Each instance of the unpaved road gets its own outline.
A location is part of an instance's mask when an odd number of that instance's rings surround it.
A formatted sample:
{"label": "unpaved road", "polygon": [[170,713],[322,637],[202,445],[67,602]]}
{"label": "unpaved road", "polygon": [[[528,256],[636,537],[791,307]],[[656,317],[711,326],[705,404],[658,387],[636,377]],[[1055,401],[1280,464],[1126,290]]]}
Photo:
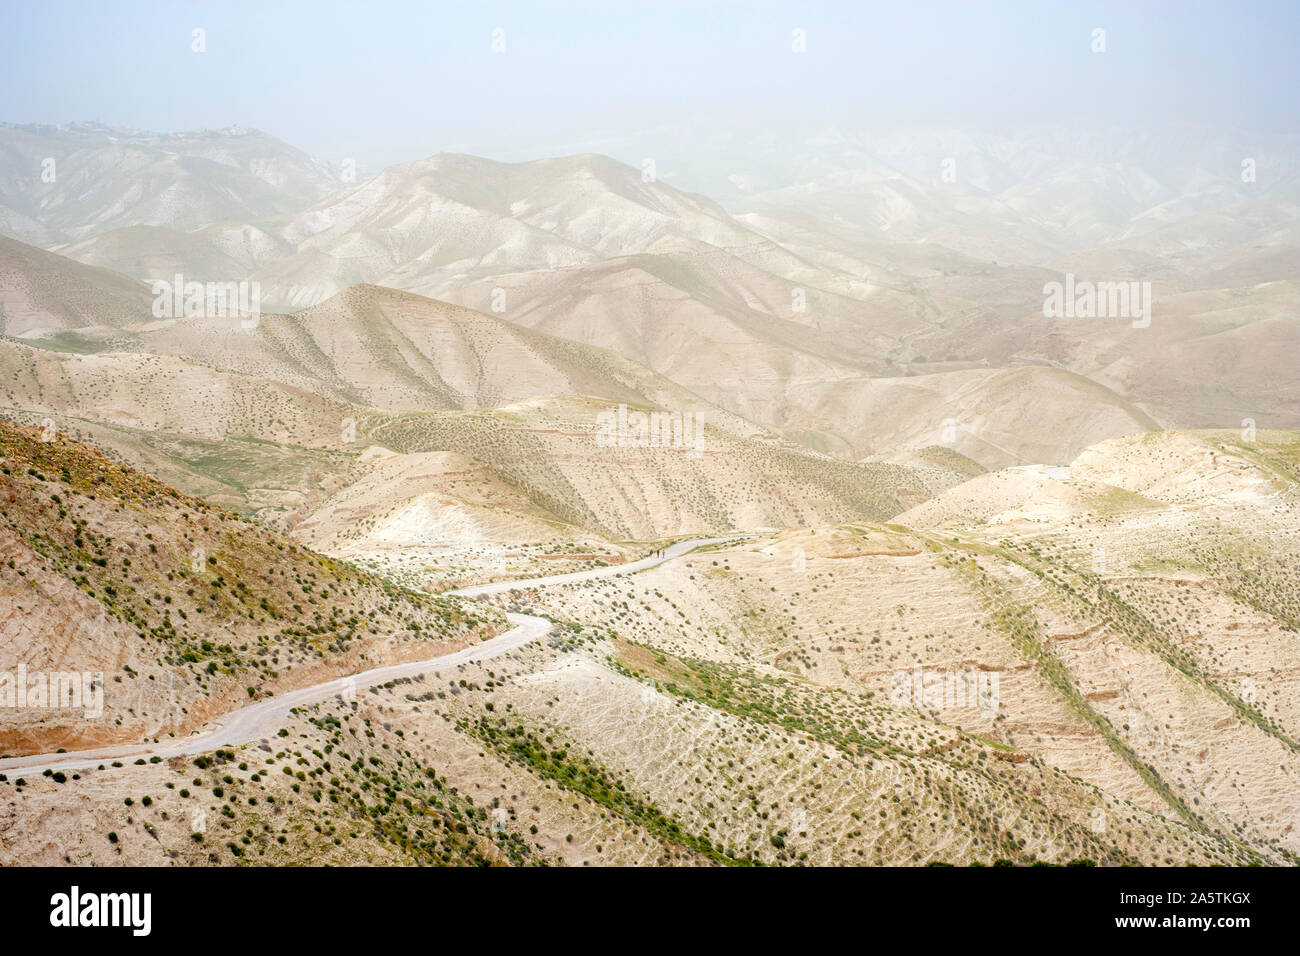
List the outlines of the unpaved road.
{"label": "unpaved road", "polygon": [[[213,722],[211,727],[190,736],[153,743],[130,744],[65,753],[31,755],[0,760],[0,772],[86,769],[105,762],[194,755],[225,746],[237,746],[272,737],[281,728],[292,708],[313,704],[339,695],[349,695],[392,680],[468,663],[489,660],[546,636],[552,630],[550,621],[530,614],[510,613],[506,617],[513,627],[504,633],[473,646],[425,660],[385,666],[303,688],[231,711]],[[462,597],[477,597],[530,587],[581,581],[642,571],[706,545],[727,541],[733,538],[711,538],[681,542],[665,548],[663,554],[620,565],[572,573],[498,582],[445,592]]]}
{"label": "unpaved road", "polygon": [[584,571],[535,578],[510,580],[463,588],[445,593],[473,597],[502,593],[520,588],[558,583],[571,583],[644,570],[707,545],[737,540],[734,536],[724,537],[692,540],[677,543],[666,548],[661,556],[651,556],[621,565],[597,568]]}

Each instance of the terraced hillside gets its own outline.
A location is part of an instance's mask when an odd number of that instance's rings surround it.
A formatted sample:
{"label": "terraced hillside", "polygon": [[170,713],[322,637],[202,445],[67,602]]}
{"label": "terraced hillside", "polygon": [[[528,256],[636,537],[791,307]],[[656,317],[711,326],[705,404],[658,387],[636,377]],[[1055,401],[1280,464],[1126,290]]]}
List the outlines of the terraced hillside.
{"label": "terraced hillside", "polygon": [[[1300,592],[1294,541],[1300,540],[1296,433],[1262,433],[1250,442],[1233,433],[1166,433],[1105,442],[1081,456],[1073,467],[997,483],[982,475],[885,524],[791,530],[595,587],[552,587],[520,598],[573,620],[599,619],[653,656],[690,662],[687,671],[751,670],[804,686],[833,708],[851,700],[905,703],[941,722],[1078,777],[1120,799],[1278,862],[1300,855],[1295,779],[1300,772],[1300,669],[1295,640]],[[960,691],[966,680],[996,681],[997,707],[983,707]],[[981,520],[961,517],[979,493],[1001,497]]]}
{"label": "terraced hillside", "polygon": [[113,462],[90,447],[59,436],[0,422],[0,589],[5,613],[0,623],[1,671],[101,673],[102,713],[90,715],[87,708],[4,708],[0,718],[0,751],[10,755],[184,733],[234,705],[356,668],[474,642],[496,633],[503,620],[489,612],[471,612],[459,603],[406,590],[306,549],[291,540]]}
{"label": "terraced hillside", "polygon": [[292,526],[294,538],[317,550],[346,559],[416,587],[442,588],[504,578],[540,575],[626,561],[631,551],[583,528],[562,522],[487,464],[456,451],[440,451],[403,454],[374,445],[360,455],[347,483],[323,499],[310,513]]}
{"label": "terraced hillside", "polygon": [[1113,796],[1013,748],[857,697],[833,699],[813,686],[786,676],[681,659],[594,630],[565,626],[544,646],[531,646],[482,666],[473,664],[385,685],[352,701],[332,700],[294,713],[277,736],[262,743],[157,765],[102,766],[71,778],[31,777],[0,782],[0,792],[22,796],[23,815],[0,815],[0,842],[15,861],[113,864],[462,863],[597,865],[891,863],[1213,863],[1249,861],[1251,853]]}
{"label": "terraced hillside", "polygon": [[535,505],[561,521],[619,540],[653,541],[667,537],[731,530],[887,517],[958,482],[961,476],[948,468],[907,466],[886,462],[856,463],[808,452],[776,442],[744,439],[714,426],[707,409],[683,408],[682,413],[700,411],[700,440],[669,447],[645,447],[634,442],[601,444],[601,415],[617,417],[618,407],[586,399],[555,398],[516,403],[496,409],[453,414],[400,417],[373,430],[373,439],[405,453],[468,450]]}
{"label": "terraced hillside", "polygon": [[303,387],[287,386],[173,357],[131,353],[75,354],[0,340],[0,414],[24,424],[43,428],[48,421],[60,434],[70,434],[112,451],[117,458],[182,490],[244,514],[265,512],[272,516],[298,510],[311,500],[315,489],[328,486],[348,469],[353,452],[347,439],[353,430],[363,436],[368,422],[379,417],[374,410],[353,406]]}
{"label": "terraced hillside", "polygon": [[[1152,133],[821,130],[803,142],[700,129],[689,138],[710,169],[663,154],[640,169],[594,153],[516,163],[445,153],[355,180],[256,130],[156,135],[96,126],[0,127],[0,589],[0,759],[0,820],[0,861],[19,864],[924,865],[1300,865],[1300,432],[1298,337],[1300,210],[1291,140],[1173,130]],[[151,281],[258,282],[266,311],[155,310]],[[1068,318],[1049,315],[1048,283],[1079,280]],[[677,188],[696,174],[730,205]],[[360,689],[344,677],[399,663]]]}
{"label": "terraced hillside", "polygon": [[[21,861],[116,863],[470,862],[508,864],[1100,863],[1201,864],[1293,861],[1295,847],[1293,573],[1256,570],[1236,547],[1262,526],[1294,532],[1298,436],[1277,432],[1247,442],[1226,434],[1168,434],[1102,444],[983,522],[914,521],[794,530],[722,544],[639,573],[508,591],[494,600],[504,607],[547,608],[560,622],[549,638],[485,663],[466,663],[294,711],[276,738],[191,759],[0,781],[0,789],[22,792],[23,815],[0,818],[0,842]],[[1062,546],[1062,526],[1111,543],[1101,571]],[[1199,544],[1167,534],[1161,516],[1196,517],[1168,525],[1199,531]],[[950,675],[972,675],[981,693],[956,699]],[[1152,564],[1157,555],[1195,554],[1195,567]],[[1193,601],[1173,626],[1161,604]],[[1245,696],[1229,677],[1253,679],[1256,691]]]}

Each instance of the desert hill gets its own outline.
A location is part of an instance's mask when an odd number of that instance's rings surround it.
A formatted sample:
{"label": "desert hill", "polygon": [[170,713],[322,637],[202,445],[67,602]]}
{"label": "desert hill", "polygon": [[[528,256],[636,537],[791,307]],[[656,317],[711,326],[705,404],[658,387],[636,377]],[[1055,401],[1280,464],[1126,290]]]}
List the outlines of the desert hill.
{"label": "desert hill", "polygon": [[0,747],[8,755],[178,735],[247,700],[432,649],[450,648],[493,635],[503,622],[496,615],[406,590],[304,548],[288,538],[191,497],[109,459],[91,447],[54,433],[0,422],[1,584],[6,609],[0,642],[5,649],[4,672],[12,675],[20,662],[30,672],[95,672],[102,691],[102,713],[57,708],[36,713],[6,707]]}

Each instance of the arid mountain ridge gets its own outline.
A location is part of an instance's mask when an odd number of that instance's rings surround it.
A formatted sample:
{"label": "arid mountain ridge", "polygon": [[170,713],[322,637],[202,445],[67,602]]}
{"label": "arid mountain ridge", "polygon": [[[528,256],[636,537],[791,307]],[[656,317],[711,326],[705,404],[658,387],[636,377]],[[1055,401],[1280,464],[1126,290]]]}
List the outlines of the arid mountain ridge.
{"label": "arid mountain ridge", "polygon": [[[1277,143],[1256,152],[1258,181],[1242,180],[1237,141],[1138,138],[1119,153],[1088,137],[828,136],[805,144],[784,170],[761,148],[718,180],[720,203],[594,153],[512,164],[449,153],[351,178],[256,130],[153,134],[80,126],[0,128],[0,575],[6,667],[102,674],[103,712],[5,711],[2,754],[180,738],[243,704],[388,661],[425,661],[501,633],[507,611],[545,616],[551,632],[494,660],[462,663],[297,708],[267,740],[187,758],[116,760],[77,775],[0,774],[0,849],[20,863],[967,864],[1293,864],[1300,857],[1297,485],[1300,475],[1295,171]],[[1044,284],[1076,278],[1152,284],[1146,317],[1045,318]],[[259,283],[261,314],[158,314],[152,282]],[[676,541],[727,537],[647,569],[631,563]],[[483,602],[444,592],[484,581],[507,582]]]}
{"label": "arid mountain ridge", "polygon": [[[202,226],[167,209],[139,205],[93,222],[73,243],[44,242],[62,254],[146,281],[176,275],[213,282],[258,281],[267,311],[297,312],[361,282],[403,289],[469,306],[505,321],[615,351],[649,367],[708,403],[809,448],[856,460],[944,443],[988,467],[1042,461],[1060,464],[1101,438],[1151,427],[1293,427],[1300,422],[1294,364],[1281,359],[1297,339],[1289,314],[1298,281],[1294,171],[1267,164],[1264,184],[1220,183],[1193,157],[1139,189],[1142,156],[1105,159],[1121,171],[1075,202],[1086,211],[1117,190],[1132,211],[1147,199],[1161,211],[1128,215],[1157,227],[1079,227],[1091,247],[1069,249],[1048,243],[1018,266],[945,248],[937,234],[871,227],[803,200],[825,193],[816,177],[834,165],[826,156],[802,170],[791,201],[751,190],[739,215],[606,157],[589,155],[511,164],[452,154],[395,166],[354,184],[333,180],[325,168],[265,134],[247,131],[161,136],[83,128],[5,127],[11,165],[58,145],[64,164],[84,164],[78,196],[140,179],[136,167],[95,175],[106,154],[148,152],[152,170],[187,190],[205,182],[205,166],[185,165],[195,155],[249,181],[231,212],[211,211]],[[262,374],[248,343],[150,327],[142,338],[119,338],[92,327],[148,328],[123,318],[125,279],[100,273],[114,307],[87,317],[72,289],[52,308],[26,310],[7,292],[5,334],[32,338],[78,326],[100,349],[157,350]],[[1140,329],[1121,318],[1044,319],[1042,286],[1069,271],[1102,279],[1146,278],[1142,263],[1151,260],[1155,321]],[[1015,159],[1009,142],[937,141],[1002,159],[999,173],[985,169],[962,190],[1006,193],[1018,172],[1039,182],[1084,180],[1096,170],[1042,153],[1035,165]],[[872,195],[878,182],[902,182],[936,209],[956,213],[970,202],[917,175],[918,158],[885,141],[899,168],[871,176],[826,173],[841,188]],[[12,207],[55,229],[67,184],[32,203],[35,184],[10,171]],[[990,206],[977,206],[958,217],[963,236],[992,229]],[[38,271],[29,252],[6,247],[15,271]],[[1207,199],[1179,204],[1168,199],[1174,186]],[[258,184],[276,184],[274,203],[261,203]],[[864,161],[859,149],[840,151],[841,166]],[[1216,283],[1204,289],[1188,278],[1210,273]]]}

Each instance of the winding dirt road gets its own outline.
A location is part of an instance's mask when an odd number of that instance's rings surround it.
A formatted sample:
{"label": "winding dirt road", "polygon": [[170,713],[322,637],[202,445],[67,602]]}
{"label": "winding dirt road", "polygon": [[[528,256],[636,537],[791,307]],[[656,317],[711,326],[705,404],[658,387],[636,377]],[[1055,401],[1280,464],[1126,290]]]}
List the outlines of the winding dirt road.
{"label": "winding dirt road", "polygon": [[[195,755],[224,746],[237,746],[273,737],[283,725],[292,708],[317,703],[335,696],[350,695],[398,678],[413,677],[426,672],[495,658],[548,635],[552,627],[550,620],[529,614],[507,613],[507,620],[513,625],[510,630],[479,644],[429,659],[380,667],[296,690],[233,710],[214,721],[211,727],[187,737],[153,743],[128,744],[66,753],[41,754],[0,759],[0,772],[87,769],[105,762]],[[709,544],[733,541],[732,537],[689,540],[666,547],[663,553],[626,564],[570,573],[497,582],[444,592],[450,595],[474,598],[530,587],[575,582],[642,571]]]}

